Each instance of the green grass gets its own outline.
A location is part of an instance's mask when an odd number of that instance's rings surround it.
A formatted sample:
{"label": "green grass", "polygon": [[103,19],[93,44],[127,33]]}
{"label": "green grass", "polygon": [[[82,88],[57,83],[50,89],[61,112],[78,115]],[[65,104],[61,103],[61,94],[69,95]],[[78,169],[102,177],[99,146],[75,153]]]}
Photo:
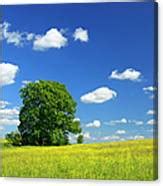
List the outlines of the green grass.
{"label": "green grass", "polygon": [[96,179],[125,180],[152,180],[157,179],[156,161],[154,155],[155,151],[152,138],[145,140],[139,140],[123,142],[111,142],[95,144],[89,144],[73,145],[58,147],[30,147],[32,146],[24,147],[3,147],[2,156],[2,176],[17,177],[40,177],[57,178]]}

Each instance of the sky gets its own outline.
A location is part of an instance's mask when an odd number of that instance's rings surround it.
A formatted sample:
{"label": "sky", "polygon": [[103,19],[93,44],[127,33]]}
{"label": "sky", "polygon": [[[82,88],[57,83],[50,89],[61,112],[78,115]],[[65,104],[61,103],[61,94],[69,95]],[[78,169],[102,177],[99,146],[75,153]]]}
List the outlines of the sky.
{"label": "sky", "polygon": [[[0,23],[0,39],[2,43],[2,58],[0,66],[0,88],[2,92],[0,104],[0,132],[2,136],[11,131],[15,130],[19,122],[18,117],[19,109],[22,104],[19,94],[19,90],[28,83],[40,80],[48,80],[57,81],[64,84],[77,103],[76,120],[80,120],[83,132],[85,143],[109,141],[119,141],[152,138],[157,124],[156,119],[156,111],[154,107],[155,100],[156,86],[154,80],[155,59],[154,56],[154,3],[96,3],[92,4],[29,5],[2,6],[3,17]],[[75,141],[76,136],[70,135],[71,141]]]}

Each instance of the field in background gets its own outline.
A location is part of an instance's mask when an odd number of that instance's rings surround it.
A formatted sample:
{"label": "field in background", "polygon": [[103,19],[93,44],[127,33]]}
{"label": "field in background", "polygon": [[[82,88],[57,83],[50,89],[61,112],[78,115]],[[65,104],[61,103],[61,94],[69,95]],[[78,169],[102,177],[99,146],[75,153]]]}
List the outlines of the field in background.
{"label": "field in background", "polygon": [[151,139],[144,140],[138,140],[122,142],[110,142],[95,144],[89,144],[73,145],[57,147],[30,147],[32,146],[24,147],[3,147],[2,156],[2,176],[17,177],[36,177],[59,178],[93,179],[128,180],[152,180],[157,178],[156,163],[154,152],[155,152],[153,140]]}

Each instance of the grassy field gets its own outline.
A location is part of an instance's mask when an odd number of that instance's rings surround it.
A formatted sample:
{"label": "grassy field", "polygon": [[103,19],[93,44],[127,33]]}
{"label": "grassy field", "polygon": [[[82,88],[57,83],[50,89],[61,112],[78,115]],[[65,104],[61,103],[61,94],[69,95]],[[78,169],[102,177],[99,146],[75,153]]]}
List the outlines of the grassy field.
{"label": "grassy field", "polygon": [[152,180],[157,178],[157,172],[154,165],[155,165],[153,141],[151,138],[146,140],[139,140],[123,142],[110,142],[95,144],[89,144],[73,145],[58,147],[3,147],[2,156],[2,176],[19,177],[37,177],[60,178],[75,178],[92,179],[129,180]]}

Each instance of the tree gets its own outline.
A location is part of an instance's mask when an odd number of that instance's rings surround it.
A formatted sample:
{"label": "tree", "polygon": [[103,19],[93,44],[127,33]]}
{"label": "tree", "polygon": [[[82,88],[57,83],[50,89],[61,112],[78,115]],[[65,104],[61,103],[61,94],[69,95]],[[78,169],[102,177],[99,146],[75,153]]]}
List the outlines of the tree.
{"label": "tree", "polygon": [[79,121],[75,121],[76,103],[72,97],[66,89],[65,85],[61,84],[57,82],[40,80],[34,83],[29,83],[24,87],[20,91],[20,96],[23,101],[23,106],[21,107],[19,116],[20,124],[18,127],[18,129],[22,137],[22,141],[23,145],[65,145],[69,143],[68,135],[71,133],[77,134],[81,132],[80,123]]}
{"label": "tree", "polygon": [[83,140],[83,135],[81,133],[77,138],[77,142],[78,144],[82,144],[84,139]]}
{"label": "tree", "polygon": [[19,132],[18,131],[14,131],[16,132],[13,132],[6,134],[6,140],[7,140],[9,144],[16,146],[21,146],[22,144],[22,138]]}

